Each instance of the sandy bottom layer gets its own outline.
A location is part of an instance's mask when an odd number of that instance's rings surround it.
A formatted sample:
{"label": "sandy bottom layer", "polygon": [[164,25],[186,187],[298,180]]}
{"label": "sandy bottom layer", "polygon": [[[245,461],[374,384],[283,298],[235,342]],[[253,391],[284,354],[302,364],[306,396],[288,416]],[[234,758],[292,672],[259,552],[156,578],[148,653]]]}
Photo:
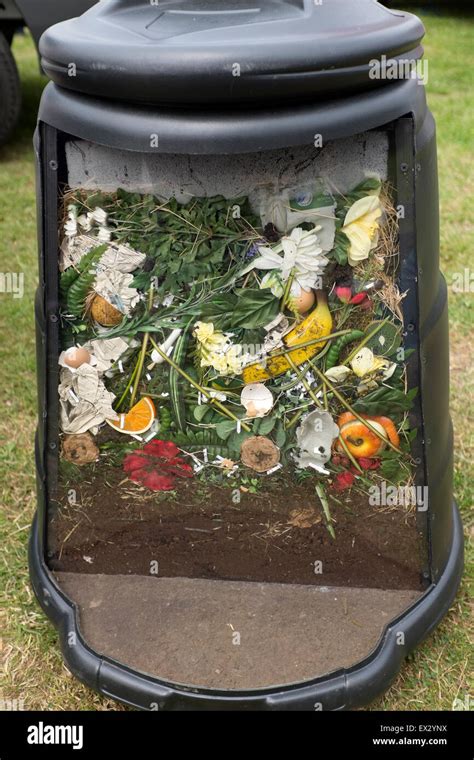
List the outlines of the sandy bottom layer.
{"label": "sandy bottom layer", "polygon": [[256,583],[180,578],[152,578],[147,576],[57,573],[59,585],[78,606],[80,627],[85,640],[96,652],[137,670],[174,683],[218,689],[252,689],[288,684],[318,677],[361,661],[374,649],[386,625],[418,598],[419,592],[412,590],[324,587],[269,583]]}

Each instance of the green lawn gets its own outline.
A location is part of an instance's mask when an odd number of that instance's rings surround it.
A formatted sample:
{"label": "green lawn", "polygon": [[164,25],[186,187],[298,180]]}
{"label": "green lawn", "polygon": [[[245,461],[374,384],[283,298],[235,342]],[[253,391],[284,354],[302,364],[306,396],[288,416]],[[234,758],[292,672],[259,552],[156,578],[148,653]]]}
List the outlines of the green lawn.
{"label": "green lawn", "polygon": [[[21,126],[8,146],[0,150],[0,272],[24,272],[25,294],[21,300],[2,293],[0,315],[0,385],[3,389],[4,410],[0,422],[0,481],[2,512],[0,520],[2,546],[0,587],[5,590],[6,602],[2,609],[2,651],[5,671],[0,699],[24,699],[25,709],[126,709],[101,697],[76,681],[63,666],[54,630],[38,608],[28,582],[26,549],[29,526],[35,507],[33,448],[36,406],[33,299],[36,282],[36,236],[34,167],[31,140],[43,79],[39,74],[36,55],[30,37],[17,37],[14,47],[22,77],[24,98]],[[429,101],[438,123],[441,210],[442,214],[441,248],[443,267],[450,286],[456,275],[470,268],[469,248],[473,233],[472,114],[471,104],[474,32],[471,19],[423,14],[427,29],[426,54],[429,61]],[[472,580],[472,549],[463,587],[443,624],[409,659],[396,681],[384,697],[372,705],[372,709],[449,710],[454,699],[469,694],[469,624],[468,573]],[[472,344],[469,338],[473,302],[474,280],[471,291],[459,293],[450,288],[452,364],[452,409],[456,432],[456,494],[463,512],[467,539],[473,536],[472,502],[473,414]]]}

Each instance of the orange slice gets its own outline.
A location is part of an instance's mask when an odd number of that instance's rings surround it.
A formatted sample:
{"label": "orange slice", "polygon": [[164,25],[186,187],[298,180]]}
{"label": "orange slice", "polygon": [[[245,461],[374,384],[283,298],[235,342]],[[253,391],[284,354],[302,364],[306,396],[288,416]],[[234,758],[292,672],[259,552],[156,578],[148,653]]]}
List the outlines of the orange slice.
{"label": "orange slice", "polygon": [[151,427],[156,415],[155,407],[152,400],[148,397],[142,397],[132,408],[128,413],[121,413],[118,420],[106,420],[109,425],[119,432],[134,435],[139,435],[145,432]]}

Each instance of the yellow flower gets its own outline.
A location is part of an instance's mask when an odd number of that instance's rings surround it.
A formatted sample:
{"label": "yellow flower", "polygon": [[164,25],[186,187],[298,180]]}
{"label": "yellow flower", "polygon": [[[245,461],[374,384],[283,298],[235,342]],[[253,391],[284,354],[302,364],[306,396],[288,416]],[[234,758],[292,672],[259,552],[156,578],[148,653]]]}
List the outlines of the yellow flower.
{"label": "yellow flower", "polygon": [[350,265],[354,266],[361,261],[369,257],[369,253],[376,245],[378,240],[379,220],[382,215],[382,210],[379,198],[375,195],[369,195],[355,202],[349,210],[345,218],[342,231],[348,238],[350,242],[350,247],[348,260]]}
{"label": "yellow flower", "polygon": [[239,374],[242,370],[242,365],[240,357],[236,353],[235,349],[232,349],[226,353],[225,356],[227,362],[228,370],[228,374]]}
{"label": "yellow flower", "polygon": [[236,347],[231,344],[230,338],[223,333],[215,330],[213,323],[197,322],[193,333],[200,344],[201,367],[213,367],[220,375],[225,376],[233,374],[239,374],[242,369],[242,362],[237,352]]}
{"label": "yellow flower", "polygon": [[207,343],[214,333],[214,327],[213,323],[197,322],[194,331],[194,335],[200,343]]}

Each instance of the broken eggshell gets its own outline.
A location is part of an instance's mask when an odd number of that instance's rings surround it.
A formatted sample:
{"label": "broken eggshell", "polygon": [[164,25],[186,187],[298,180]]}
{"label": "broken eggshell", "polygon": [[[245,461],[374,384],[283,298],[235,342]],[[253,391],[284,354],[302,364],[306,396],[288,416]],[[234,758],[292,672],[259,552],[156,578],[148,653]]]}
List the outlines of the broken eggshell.
{"label": "broken eggshell", "polygon": [[339,428],[334,421],[328,412],[320,410],[315,410],[306,416],[301,424],[296,431],[296,435],[299,451],[295,458],[299,468],[311,467],[319,469],[330,460],[333,441],[339,436]]}
{"label": "broken eggshell", "polygon": [[60,366],[68,368],[71,372],[75,372],[78,368],[84,364],[91,364],[93,367],[96,363],[95,357],[85,348],[81,346],[72,346],[61,353],[58,360]]}
{"label": "broken eggshell", "polygon": [[241,404],[245,407],[247,416],[252,418],[265,416],[273,407],[273,396],[270,390],[262,383],[251,383],[243,387],[241,394]]}

